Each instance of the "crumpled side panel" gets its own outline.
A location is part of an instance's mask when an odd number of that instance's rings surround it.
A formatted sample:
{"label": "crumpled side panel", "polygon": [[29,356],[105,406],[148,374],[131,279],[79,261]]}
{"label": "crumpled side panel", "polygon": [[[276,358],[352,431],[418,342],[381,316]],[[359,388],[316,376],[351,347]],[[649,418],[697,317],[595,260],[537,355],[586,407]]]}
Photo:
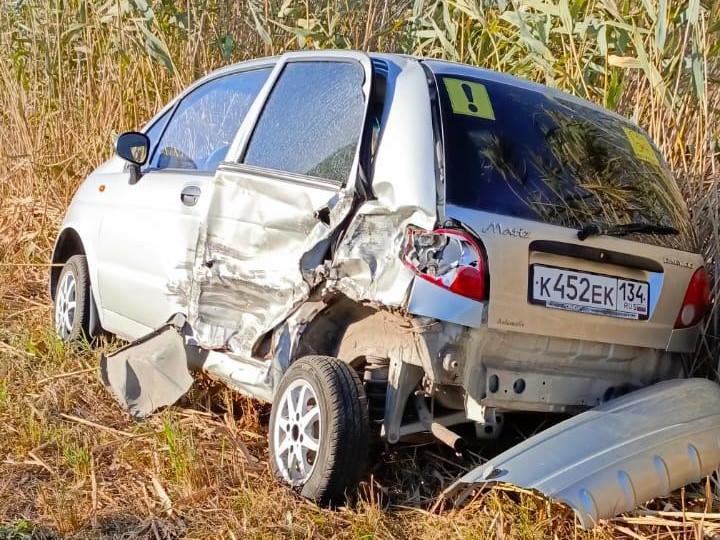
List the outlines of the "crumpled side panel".
{"label": "crumpled side panel", "polygon": [[[355,300],[392,308],[404,306],[414,274],[402,264],[399,255],[407,224],[431,230],[437,220],[438,192],[432,119],[426,73],[417,61],[400,58],[387,58],[388,75],[380,138],[372,166],[372,200],[363,203],[351,220],[347,219],[353,207],[354,185],[342,190],[306,177],[272,178],[253,172],[252,168],[223,164],[216,175],[205,226],[198,243],[189,294],[188,317],[199,345],[208,349],[228,348],[240,356],[250,357],[254,346],[260,337],[277,327],[307,299],[312,289],[324,279],[327,291],[340,291]],[[342,236],[329,266],[325,258],[337,234]]]}
{"label": "crumpled side panel", "polygon": [[[228,347],[235,352],[249,356],[254,344],[259,337],[282,322],[308,295],[317,278],[316,271],[323,263],[334,225],[345,217],[351,206],[351,198],[343,192],[263,178],[243,170],[219,170],[216,178],[205,229],[202,233],[194,266],[190,297],[189,320],[199,344],[208,349]],[[330,226],[319,220],[315,213],[330,206]]]}
{"label": "crumpled side panel", "polygon": [[363,206],[351,224],[335,255],[329,281],[328,288],[337,290],[357,301],[369,301],[388,307],[398,307],[405,304],[409,287],[415,274],[403,264],[399,256],[402,246],[406,226],[412,224],[431,228],[434,218],[413,207],[392,211],[378,205],[376,200]]}

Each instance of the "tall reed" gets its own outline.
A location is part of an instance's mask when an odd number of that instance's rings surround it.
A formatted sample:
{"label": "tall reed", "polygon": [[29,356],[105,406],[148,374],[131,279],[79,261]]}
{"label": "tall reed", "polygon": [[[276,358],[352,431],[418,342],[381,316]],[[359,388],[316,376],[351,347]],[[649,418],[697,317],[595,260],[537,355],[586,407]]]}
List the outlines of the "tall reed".
{"label": "tall reed", "polygon": [[[352,48],[410,53],[456,60],[507,72],[557,87],[619,111],[645,127],[660,146],[679,179],[691,207],[702,245],[689,247],[702,250],[714,275],[720,277],[720,196],[718,192],[720,79],[720,3],[695,0],[408,0],[326,1],[272,0],[21,0],[0,3],[0,196],[4,202],[0,216],[0,307],[43,292],[45,269],[34,265],[46,264],[63,211],[81,179],[110,153],[113,134],[141,125],[170,98],[198,76],[227,63],[296,48]],[[708,331],[699,358],[718,358],[718,314],[708,322]]]}

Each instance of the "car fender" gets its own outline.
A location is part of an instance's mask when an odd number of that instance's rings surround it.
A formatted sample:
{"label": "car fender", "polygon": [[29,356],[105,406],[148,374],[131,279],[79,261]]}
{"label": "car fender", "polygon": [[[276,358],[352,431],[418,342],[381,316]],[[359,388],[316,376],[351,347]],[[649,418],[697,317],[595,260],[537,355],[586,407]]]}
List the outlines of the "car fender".
{"label": "car fender", "polygon": [[[69,206],[56,238],[53,248],[51,262],[55,265],[60,259],[59,252],[61,240],[69,233],[77,235],[87,260],[92,296],[101,325],[102,323],[102,300],[99,293],[98,280],[98,265],[96,244],[99,240],[100,220],[104,209],[92,195],[92,191],[88,188],[95,187],[89,185],[92,175],[79,188]],[[51,272],[49,283],[51,298],[53,295],[53,273]]]}

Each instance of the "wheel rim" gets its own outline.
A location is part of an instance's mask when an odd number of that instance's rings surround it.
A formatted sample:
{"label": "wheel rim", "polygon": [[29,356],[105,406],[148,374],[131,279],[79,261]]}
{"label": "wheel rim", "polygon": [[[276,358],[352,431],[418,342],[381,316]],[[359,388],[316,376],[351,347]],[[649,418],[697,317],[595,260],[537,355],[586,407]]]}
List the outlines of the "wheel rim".
{"label": "wheel rim", "polygon": [[55,310],[55,327],[58,335],[62,340],[67,340],[71,333],[74,325],[76,310],[76,281],[73,272],[66,272],[63,277],[56,293]]}
{"label": "wheel rim", "polygon": [[273,435],[274,460],[284,479],[292,485],[300,485],[307,481],[314,468],[319,450],[321,427],[321,411],[314,389],[306,380],[298,379],[289,385],[279,399]]}

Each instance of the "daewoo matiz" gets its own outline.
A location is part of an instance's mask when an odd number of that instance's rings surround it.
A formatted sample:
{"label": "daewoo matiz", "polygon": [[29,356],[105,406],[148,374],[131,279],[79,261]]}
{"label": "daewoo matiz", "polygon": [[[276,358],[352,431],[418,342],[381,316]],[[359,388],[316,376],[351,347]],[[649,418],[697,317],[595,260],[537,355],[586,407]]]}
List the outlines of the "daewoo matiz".
{"label": "daewoo matiz", "polygon": [[80,187],[69,208],[54,251],[51,283],[57,333],[68,342],[106,331],[133,342],[101,362],[101,377],[121,403],[139,418],[175,401],[193,383],[189,370],[202,369],[238,390],[273,404],[268,434],[273,472],[305,496],[324,502],[342,497],[365,473],[371,436],[391,444],[423,431],[459,450],[464,440],[452,426],[472,424],[477,437],[497,437],[505,416],[521,410],[575,415],[470,472],[449,491],[457,494],[478,483],[501,481],[532,487],[573,506],[585,527],[709,473],[720,464],[720,395],[714,382],[685,378],[677,353],[692,352],[710,300],[710,283],[701,256],[686,251],[694,239],[686,206],[665,161],[644,131],[626,119],[559,91],[495,72],[447,62],[392,55],[321,50],[240,63],[209,74],[168,104],[142,131],[119,135],[116,155],[94,171]]}

